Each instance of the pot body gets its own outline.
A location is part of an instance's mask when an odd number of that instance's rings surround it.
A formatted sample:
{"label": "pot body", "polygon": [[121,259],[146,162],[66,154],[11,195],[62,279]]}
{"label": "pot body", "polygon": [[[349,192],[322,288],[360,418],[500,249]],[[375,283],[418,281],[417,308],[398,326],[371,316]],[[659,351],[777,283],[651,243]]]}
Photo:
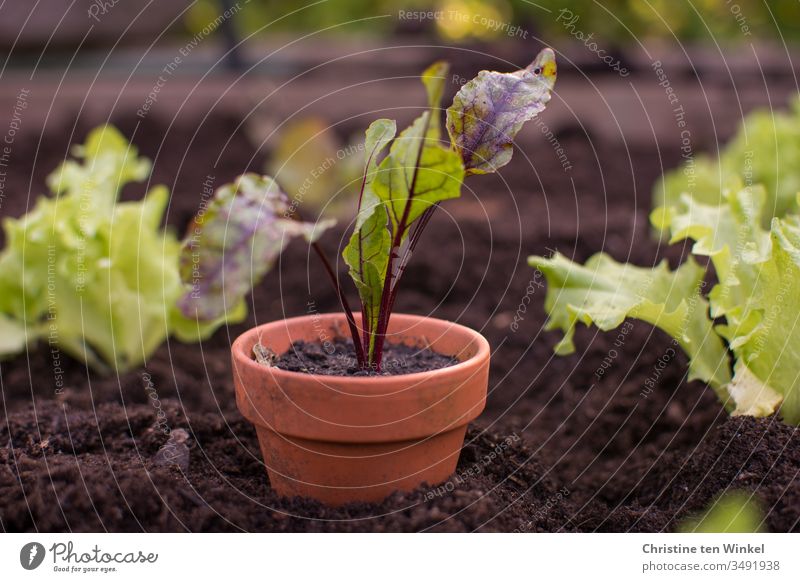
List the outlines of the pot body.
{"label": "pot body", "polygon": [[280,495],[311,497],[333,506],[356,501],[379,501],[397,490],[412,490],[424,482],[435,485],[454,473],[468,423],[479,415],[485,407],[489,367],[489,345],[480,334],[464,326],[437,319],[393,313],[389,325],[387,342],[429,347],[440,353],[458,358],[458,365],[426,372],[392,376],[346,377],[305,374],[262,366],[253,359],[253,347],[258,342],[277,353],[285,353],[294,341],[323,342],[349,335],[344,314],[317,314],[278,321],[253,328],[241,335],[232,345],[233,369],[237,405],[242,414],[255,425],[271,485]]}

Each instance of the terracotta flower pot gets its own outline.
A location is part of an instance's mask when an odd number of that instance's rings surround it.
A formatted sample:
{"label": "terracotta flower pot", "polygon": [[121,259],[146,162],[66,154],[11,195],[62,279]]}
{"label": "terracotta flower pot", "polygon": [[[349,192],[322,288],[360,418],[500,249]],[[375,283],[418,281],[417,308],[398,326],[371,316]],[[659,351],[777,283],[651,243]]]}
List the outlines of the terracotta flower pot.
{"label": "terracotta flower pot", "polygon": [[397,490],[410,490],[425,482],[432,485],[444,481],[454,472],[468,423],[482,412],[486,400],[490,353],[488,342],[477,332],[460,325],[442,320],[394,313],[388,329],[390,342],[430,346],[435,351],[456,357],[461,363],[440,370],[396,376],[350,377],[321,376],[286,371],[257,364],[251,352],[257,341],[280,355],[295,341],[325,342],[339,336],[348,337],[343,314],[324,314],[287,319],[253,328],[239,337],[232,346],[234,380],[238,409],[255,425],[272,488],[282,495],[311,497],[333,506],[355,501],[379,501]]}

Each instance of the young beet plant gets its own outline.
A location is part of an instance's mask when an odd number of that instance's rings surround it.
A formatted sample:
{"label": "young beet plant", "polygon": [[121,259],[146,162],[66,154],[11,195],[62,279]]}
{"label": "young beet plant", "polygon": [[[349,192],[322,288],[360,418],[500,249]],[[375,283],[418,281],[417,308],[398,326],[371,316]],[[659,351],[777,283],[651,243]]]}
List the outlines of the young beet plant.
{"label": "young beet plant", "polygon": [[269,271],[288,242],[295,237],[303,237],[317,253],[335,287],[345,313],[360,369],[380,371],[387,330],[402,276],[428,222],[442,201],[459,197],[464,176],[496,172],[511,160],[514,138],[525,122],[540,113],[549,101],[556,77],[556,65],[553,50],[544,48],[529,67],[512,73],[484,71],[460,88],[446,114],[446,128],[450,144],[443,143],[439,109],[450,66],[444,62],[433,63],[421,76],[427,95],[427,109],[397,136],[395,120],[378,119],[366,130],[364,168],[353,232],[342,254],[362,304],[360,328],[331,265],[317,242],[332,221],[304,222],[274,179],[246,174],[233,184],[219,189],[206,212],[196,218],[183,249],[181,277],[193,288],[179,302],[184,315],[206,321],[221,317],[232,305],[238,304],[251,287]]}

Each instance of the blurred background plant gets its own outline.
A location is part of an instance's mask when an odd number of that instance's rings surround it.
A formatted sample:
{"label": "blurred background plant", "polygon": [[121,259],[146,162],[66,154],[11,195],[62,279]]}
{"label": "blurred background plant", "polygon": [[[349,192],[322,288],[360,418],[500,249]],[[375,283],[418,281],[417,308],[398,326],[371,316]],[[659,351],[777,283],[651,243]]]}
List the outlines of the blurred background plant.
{"label": "blurred background plant", "polygon": [[705,512],[699,515],[687,518],[678,525],[678,531],[682,533],[757,533],[764,532],[764,515],[753,495],[747,492],[739,491],[729,491],[716,498]]}
{"label": "blurred background plant", "polygon": [[[800,35],[800,4],[794,0],[737,0],[733,3],[714,0],[696,0],[692,2],[675,2],[671,0],[606,0],[602,2],[587,2],[583,0],[540,0],[534,3],[527,0],[334,0],[312,3],[288,13],[286,3],[278,0],[250,0],[247,11],[238,15],[237,24],[243,34],[303,31],[314,31],[330,28],[331,32],[350,34],[355,30],[368,35],[383,35],[390,32],[428,32],[450,41],[497,40],[508,34],[508,28],[495,28],[487,23],[502,22],[527,30],[532,35],[556,39],[570,36],[570,30],[564,26],[565,19],[557,20],[558,13],[565,11],[579,17],[581,29],[620,44],[634,43],[636,39],[657,37],[682,40],[733,39],[744,37],[798,39]],[[220,11],[220,0],[197,0],[188,11],[185,22],[189,32],[197,33],[215,19]],[[440,11],[435,18],[403,19],[397,17],[399,12]]]}
{"label": "blurred background plant", "polygon": [[291,199],[301,202],[318,216],[323,213],[330,217],[340,217],[348,215],[354,209],[359,188],[364,156],[363,147],[356,136],[346,145],[324,119],[312,115],[294,119],[284,124],[276,134],[273,147],[265,167],[265,172],[278,180]]}

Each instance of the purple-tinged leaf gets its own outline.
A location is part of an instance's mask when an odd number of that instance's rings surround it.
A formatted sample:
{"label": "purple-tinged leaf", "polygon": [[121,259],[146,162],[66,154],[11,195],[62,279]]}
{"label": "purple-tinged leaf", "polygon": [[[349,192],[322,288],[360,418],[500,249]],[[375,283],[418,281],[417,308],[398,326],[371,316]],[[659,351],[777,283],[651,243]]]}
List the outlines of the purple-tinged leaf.
{"label": "purple-tinged leaf", "polygon": [[189,287],[177,304],[186,317],[208,320],[219,317],[234,307],[273,266],[277,258],[292,238],[302,236],[309,242],[315,242],[334,221],[322,221],[316,224],[292,220],[290,201],[271,177],[245,173],[233,183],[220,187],[206,209],[195,217],[183,242],[180,261],[181,280]]}
{"label": "purple-tinged leaf", "polygon": [[493,71],[482,71],[460,89],[447,113],[447,127],[453,147],[460,153],[467,174],[481,174],[495,172],[510,161],[513,151],[513,140],[525,122],[531,119],[543,110],[550,99],[556,76],[555,54],[550,48],[544,48],[527,68],[511,73],[501,73]]}

